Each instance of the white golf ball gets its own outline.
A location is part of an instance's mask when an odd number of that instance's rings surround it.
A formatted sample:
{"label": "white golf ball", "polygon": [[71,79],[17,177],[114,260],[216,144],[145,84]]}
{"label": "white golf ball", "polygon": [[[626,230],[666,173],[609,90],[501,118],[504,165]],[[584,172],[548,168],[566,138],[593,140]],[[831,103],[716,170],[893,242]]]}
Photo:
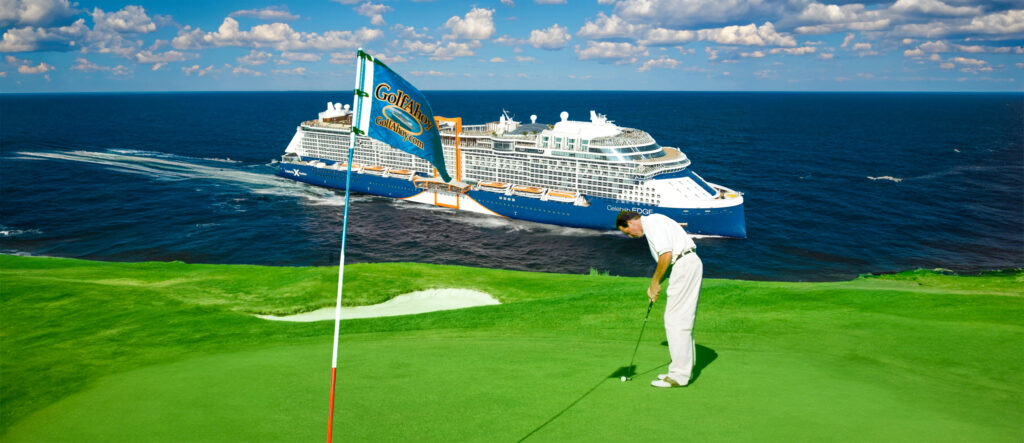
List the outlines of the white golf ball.
{"label": "white golf ball", "polygon": [[625,382],[627,379],[627,377],[623,376],[620,379],[620,381]]}

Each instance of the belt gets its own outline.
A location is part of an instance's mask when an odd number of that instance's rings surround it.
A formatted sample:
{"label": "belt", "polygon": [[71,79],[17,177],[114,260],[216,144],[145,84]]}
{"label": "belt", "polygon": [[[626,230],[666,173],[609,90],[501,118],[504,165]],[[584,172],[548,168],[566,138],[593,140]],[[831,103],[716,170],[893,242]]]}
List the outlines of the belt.
{"label": "belt", "polygon": [[696,247],[694,247],[684,251],[674,257],[672,262],[673,264],[681,258],[689,254],[697,252],[696,251]]}

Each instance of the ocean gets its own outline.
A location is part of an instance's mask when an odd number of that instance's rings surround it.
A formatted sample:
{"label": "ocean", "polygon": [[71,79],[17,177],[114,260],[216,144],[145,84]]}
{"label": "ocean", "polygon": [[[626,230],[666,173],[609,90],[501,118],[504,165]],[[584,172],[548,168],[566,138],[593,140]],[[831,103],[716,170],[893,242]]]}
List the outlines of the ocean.
{"label": "ocean", "polygon": [[[748,239],[697,238],[706,277],[798,281],[844,280],[862,274],[938,268],[967,272],[1024,266],[1024,94],[495,91],[427,91],[435,116],[461,116],[467,125],[495,121],[505,109],[521,121],[556,122],[562,110],[583,121],[593,109],[622,126],[647,130],[661,145],[681,148],[702,178],[744,192]],[[351,92],[236,92],[0,95],[0,252],[117,261],[171,261],[297,266],[338,264],[344,199],[342,192],[305,185],[274,176],[275,165],[301,121],[314,119],[328,102],[350,102]],[[632,240],[616,232],[557,227],[450,210],[356,194],[351,201],[346,262],[419,262],[559,273],[607,273],[628,276],[648,276],[655,268],[643,240]]]}

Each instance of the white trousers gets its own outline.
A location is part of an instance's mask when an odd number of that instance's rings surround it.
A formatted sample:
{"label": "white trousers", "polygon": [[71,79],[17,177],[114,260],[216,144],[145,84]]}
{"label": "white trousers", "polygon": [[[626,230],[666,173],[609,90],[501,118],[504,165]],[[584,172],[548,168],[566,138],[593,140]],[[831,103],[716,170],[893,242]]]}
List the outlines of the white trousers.
{"label": "white trousers", "polygon": [[702,280],[703,264],[696,253],[690,253],[678,259],[673,266],[669,279],[664,320],[671,362],[668,368],[668,376],[679,383],[685,385],[689,383],[695,361],[695,347],[692,333]]}

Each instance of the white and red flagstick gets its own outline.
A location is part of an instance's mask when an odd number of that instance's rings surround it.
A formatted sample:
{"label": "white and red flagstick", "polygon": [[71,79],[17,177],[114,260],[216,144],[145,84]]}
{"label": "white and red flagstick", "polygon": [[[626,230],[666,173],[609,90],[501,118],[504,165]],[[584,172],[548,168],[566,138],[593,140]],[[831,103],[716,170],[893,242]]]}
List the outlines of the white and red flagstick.
{"label": "white and red flagstick", "polygon": [[327,437],[327,443],[331,442],[332,436],[335,396],[336,376],[338,361],[339,337],[343,288],[343,279],[345,260],[345,248],[347,232],[347,226],[349,207],[349,200],[353,158],[356,139],[356,126],[359,121],[362,97],[360,93],[364,79],[365,64],[360,47],[357,59],[357,72],[353,111],[352,130],[350,136],[350,144],[348,154],[342,239],[340,253],[336,308],[335,312],[334,335],[331,377],[330,398]]}

